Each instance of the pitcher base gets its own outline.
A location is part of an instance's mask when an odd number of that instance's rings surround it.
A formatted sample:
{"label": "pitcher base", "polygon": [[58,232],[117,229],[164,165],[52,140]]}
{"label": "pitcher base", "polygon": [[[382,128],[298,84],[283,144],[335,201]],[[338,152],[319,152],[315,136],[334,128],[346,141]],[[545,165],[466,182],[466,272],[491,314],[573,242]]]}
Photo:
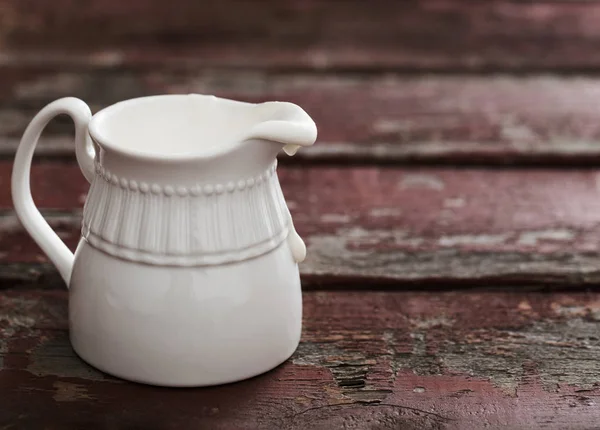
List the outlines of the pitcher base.
{"label": "pitcher base", "polygon": [[249,366],[238,373],[219,378],[213,378],[209,375],[201,374],[178,375],[177,378],[165,377],[157,374],[156,377],[149,376],[149,377],[132,376],[131,374],[114,369],[101,363],[96,361],[93,356],[90,357],[86,356],[85,351],[81,351],[71,342],[74,351],[79,358],[89,365],[106,374],[117,378],[132,382],[154,386],[180,388],[205,387],[227,384],[238,382],[264,374],[278,367],[287,361],[295,352],[299,344],[299,342],[287,353],[272,362],[264,363],[260,366]]}

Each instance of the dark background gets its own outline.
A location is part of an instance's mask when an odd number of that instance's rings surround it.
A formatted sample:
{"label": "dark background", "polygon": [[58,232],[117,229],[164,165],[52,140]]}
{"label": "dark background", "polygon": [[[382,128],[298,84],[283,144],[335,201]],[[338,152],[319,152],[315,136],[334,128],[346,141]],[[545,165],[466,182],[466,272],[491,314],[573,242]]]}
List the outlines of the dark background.
{"label": "dark background", "polygon": [[[209,1],[187,0],[0,0],[0,429],[338,429],[596,429],[600,420],[600,109],[600,1],[565,0],[351,0]],[[19,223],[11,204],[10,179],[14,151],[27,124],[44,105],[64,95],[81,97],[94,111],[120,100],[151,94],[196,92],[249,101],[286,100],[300,104],[315,120],[320,131],[317,143],[292,157],[281,156],[278,175],[297,229],[308,245],[307,260],[300,265],[304,308],[302,342],[292,358],[272,372],[236,384],[204,389],[170,390],[127,383],[93,370],[74,355],[68,337],[68,292],[55,269]],[[30,175],[33,195],[44,216],[72,250],[81,236],[81,207],[89,187],[74,158],[71,119],[62,116],[52,122],[41,139]]]}
{"label": "dark background", "polygon": [[[331,0],[241,1],[148,0],[144,1],[0,0],[0,150],[10,155],[26,124],[37,110],[53,99],[68,95],[82,97],[94,110],[123,99],[150,94],[192,92],[208,93],[250,101],[287,100],[298,103],[313,116],[319,127],[319,145],[298,157],[323,160],[468,164],[542,163],[589,164],[599,160],[598,85],[594,78],[600,69],[600,3],[593,1],[438,0],[388,1]],[[72,130],[68,118],[53,122],[41,146],[38,153],[70,153],[72,145],[61,137]]]}

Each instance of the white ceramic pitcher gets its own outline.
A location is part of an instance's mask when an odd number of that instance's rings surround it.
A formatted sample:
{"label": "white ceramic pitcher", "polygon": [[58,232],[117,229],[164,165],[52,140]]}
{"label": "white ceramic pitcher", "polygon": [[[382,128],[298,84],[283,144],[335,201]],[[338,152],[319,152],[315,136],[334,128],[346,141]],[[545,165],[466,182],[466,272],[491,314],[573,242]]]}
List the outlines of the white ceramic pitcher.
{"label": "white ceramic pitcher", "polygon": [[[285,101],[253,104],[195,94],[142,97],[117,103],[93,115],[82,100],[65,97],[46,106],[28,125],[17,151],[12,178],[12,193],[16,211],[22,223],[57,268],[69,288],[69,322],[72,347],[82,359],[101,370],[124,379],[164,386],[204,386],[236,381],[265,372],[285,361],[296,350],[301,334],[302,303],[298,265],[304,258],[306,248],[295,230],[276,175],[276,156],[282,147],[291,156],[299,147],[313,145],[317,133],[315,124],[303,109]],[[29,173],[35,146],[45,125],[55,116],[64,112],[74,119],[76,157],[84,175],[91,185],[83,213],[82,236],[74,255],[49,226],[35,206],[30,192]]]}

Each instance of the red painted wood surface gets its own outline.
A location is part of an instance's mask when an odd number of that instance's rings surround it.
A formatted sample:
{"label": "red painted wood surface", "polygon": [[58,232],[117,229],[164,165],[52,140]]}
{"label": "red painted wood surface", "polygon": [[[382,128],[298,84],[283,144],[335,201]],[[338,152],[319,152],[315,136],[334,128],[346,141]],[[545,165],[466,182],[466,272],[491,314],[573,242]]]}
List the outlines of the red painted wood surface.
{"label": "red painted wood surface", "polygon": [[492,428],[531,429],[595,428],[600,418],[600,377],[596,360],[600,351],[600,297],[599,293],[554,294],[479,291],[419,292],[313,292],[304,294],[304,322],[302,343],[292,358],[274,371],[245,382],[206,389],[164,389],[123,382],[92,369],[77,358],[68,343],[66,291],[0,291],[0,387],[3,393],[0,423],[3,428],[36,429],[42,423],[49,428],[177,429],[198,428],[225,429],[239,428],[286,429],[469,429]]}
{"label": "red painted wood surface", "polygon": [[411,70],[456,70],[477,71],[500,70],[599,70],[600,60],[598,49],[600,6],[596,1],[522,1],[501,0],[474,2],[466,0],[423,0],[407,2],[384,0],[366,2],[359,0],[263,1],[217,0],[199,3],[191,0],[129,2],[97,0],[77,3],[67,0],[48,2],[37,0],[3,0],[0,30],[1,61],[5,64],[95,64],[108,66],[175,63],[185,65],[300,69]]}
{"label": "red painted wood surface", "polygon": [[[599,27],[600,5],[597,1],[429,0],[411,1],[309,0],[141,1],[0,0],[0,429],[146,428],[379,429],[585,429],[597,427],[600,419],[599,323],[600,319],[600,79]],[[127,383],[98,372],[77,359],[68,342],[68,295],[58,274],[18,222],[10,202],[10,171],[15,149],[27,123],[46,103],[63,96],[80,96],[96,111],[120,100],[152,94],[203,92],[246,101],[287,100],[300,104],[317,120],[319,143],[292,158],[282,157],[279,176],[297,227],[308,244],[308,258],[301,266],[304,295],[304,322],[301,345],[292,358],[274,371],[247,381],[215,388],[172,390]],[[70,119],[61,116],[51,123],[41,141],[31,179],[35,198],[49,222],[72,249],[79,238],[81,208],[88,188],[74,161]],[[488,72],[518,72],[509,76]]]}
{"label": "red painted wood surface", "polygon": [[[600,161],[600,81],[596,78],[566,77],[501,77],[373,75],[369,76],[328,74],[324,75],[271,73],[263,71],[246,71],[150,69],[136,70],[71,69],[66,71],[0,68],[0,153],[11,157],[27,124],[45,104],[63,96],[77,96],[89,103],[94,111],[124,99],[154,94],[199,92],[248,101],[285,100],[299,104],[315,119],[319,130],[318,143],[285,162],[421,163],[468,164],[598,165]],[[49,155],[73,155],[72,122],[65,116],[51,123],[40,144],[40,152]]]}
{"label": "red painted wood surface", "polygon": [[[279,169],[282,186],[298,229],[308,244],[308,258],[301,267],[305,285],[319,288],[352,284],[360,287],[412,285],[482,284],[505,285],[515,283],[567,286],[596,285],[600,280],[599,258],[600,252],[600,170],[558,170],[414,168],[363,167],[359,168],[283,166]],[[74,248],[79,238],[80,212],[88,186],[75,163],[39,162],[33,167],[32,184],[35,199],[70,247]],[[8,187],[0,187],[0,207],[5,213],[0,219],[0,261],[6,264],[46,262],[46,257],[22,229],[12,212]],[[0,163],[0,185],[9,182],[10,162]],[[32,272],[31,282],[39,280],[39,272]]]}

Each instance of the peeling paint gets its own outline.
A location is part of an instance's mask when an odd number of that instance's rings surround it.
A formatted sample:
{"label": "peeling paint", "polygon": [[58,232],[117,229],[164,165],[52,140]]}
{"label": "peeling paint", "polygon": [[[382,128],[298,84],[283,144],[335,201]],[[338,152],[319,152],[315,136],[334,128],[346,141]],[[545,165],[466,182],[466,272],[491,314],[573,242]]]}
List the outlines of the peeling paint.
{"label": "peeling paint", "polygon": [[367,246],[372,247],[382,243],[408,247],[415,247],[421,245],[426,240],[418,237],[410,237],[407,232],[399,230],[367,230],[360,227],[352,227],[340,229],[333,235],[320,234],[306,237],[308,250],[307,255],[307,259],[302,266],[305,269],[325,265],[332,269],[330,258],[338,259],[344,256],[351,256],[357,264],[359,259],[366,258],[373,255],[372,250],[348,249],[353,245]]}
{"label": "peeling paint", "polygon": [[[591,388],[600,380],[598,376],[597,358],[600,354],[600,345],[598,341],[599,323],[576,318],[563,324],[548,322],[537,322],[531,326],[518,331],[497,331],[487,336],[484,330],[478,334],[480,341],[468,344],[469,353],[465,354],[465,346],[460,343],[445,345],[443,350],[438,353],[442,363],[447,369],[490,380],[497,386],[509,393],[514,393],[526,374],[525,364],[528,360],[537,363],[537,374],[544,389],[553,390],[558,385],[566,384],[584,388]],[[494,340],[487,341],[488,337]]]}
{"label": "peeling paint", "polygon": [[69,402],[85,400],[92,400],[95,398],[93,396],[89,395],[87,389],[83,385],[65,382],[58,381],[53,384],[55,391],[53,398],[56,402]]}
{"label": "peeling paint", "polygon": [[409,189],[428,189],[437,191],[441,191],[445,188],[445,184],[442,179],[437,176],[429,174],[404,174],[399,184],[400,188],[404,190]]}
{"label": "peeling paint", "polygon": [[376,218],[381,217],[397,217],[401,215],[402,211],[398,208],[387,208],[383,207],[381,208],[374,208],[369,211],[369,215]]}
{"label": "peeling paint", "polygon": [[46,376],[50,375],[68,378],[80,378],[84,380],[95,381],[109,381],[117,383],[122,383],[122,381],[104,374],[90,366],[77,356],[73,350],[68,338],[68,332],[57,332],[55,337],[44,341],[31,353],[30,362],[26,369],[31,373],[38,376]]}
{"label": "peeling paint", "polygon": [[2,300],[0,310],[0,323],[4,322],[5,324],[0,325],[0,330],[7,336],[14,333],[20,329],[28,329],[34,326],[36,322],[35,318],[28,314],[33,309],[39,304],[39,298],[29,298],[16,296],[14,297],[1,297]]}
{"label": "peeling paint", "polygon": [[380,240],[390,240],[388,239],[401,240],[407,238],[409,232],[402,230],[390,230],[368,229],[358,226],[351,226],[353,227],[339,229],[338,234],[334,237],[343,237],[355,240],[369,240],[373,239]]}
{"label": "peeling paint", "polygon": [[528,301],[524,300],[525,301],[521,301],[518,306],[519,311],[524,312],[528,312],[532,311],[532,309],[531,305]]}
{"label": "peeling paint", "polygon": [[584,317],[592,320],[597,321],[597,316],[600,315],[600,301],[594,301],[586,303],[585,305],[579,305],[564,303],[560,303],[552,302],[551,307],[552,311],[558,316],[563,317]]}
{"label": "peeling paint", "polygon": [[516,124],[514,120],[511,118],[502,122],[500,128],[500,135],[501,139],[510,141],[523,142],[530,142],[539,140],[539,138],[536,134],[533,129],[524,124]]}
{"label": "peeling paint", "polygon": [[413,127],[413,122],[407,120],[389,119],[378,119],[372,126],[374,131],[378,133],[388,134],[395,133],[405,133],[409,132]]}
{"label": "peeling paint", "polygon": [[483,245],[490,246],[504,243],[508,240],[509,236],[508,234],[470,234],[467,235],[442,236],[438,241],[438,245],[445,247],[453,247],[459,245]]}
{"label": "peeling paint", "polygon": [[29,298],[17,296],[11,297],[4,297],[0,296],[0,370],[4,367],[5,357],[9,352],[8,341],[11,337],[17,333],[22,337],[34,337],[38,334],[32,329],[36,323],[36,318],[30,315],[39,303],[39,298]]}
{"label": "peeling paint", "polygon": [[465,206],[466,204],[466,199],[461,197],[458,197],[454,198],[449,198],[444,200],[443,205],[446,208],[461,208]]}
{"label": "peeling paint", "polygon": [[[379,118],[373,123],[372,127],[373,131],[379,134],[394,134],[409,138],[412,134],[426,131],[431,135],[434,140],[439,140],[439,135],[446,129],[453,129],[461,126],[462,118],[454,113],[446,113],[445,115],[425,116],[414,117],[410,119],[386,118]],[[436,133],[438,135],[437,139],[435,137]]]}
{"label": "peeling paint", "polygon": [[534,246],[538,244],[538,242],[547,240],[550,241],[559,241],[561,242],[574,240],[576,234],[572,231],[567,229],[547,229],[549,230],[530,231],[521,233],[518,240],[518,244],[521,245]]}
{"label": "peeling paint", "polygon": [[537,253],[525,252],[518,248],[515,235],[511,233],[501,234],[454,235],[439,237],[412,237],[404,230],[370,230],[359,227],[339,228],[332,234],[316,234],[303,236],[307,244],[307,258],[300,268],[306,282],[309,276],[339,276],[393,280],[400,282],[419,280],[431,280],[448,279],[480,285],[482,280],[489,276],[500,283],[505,275],[509,279],[521,275],[533,282],[548,284],[575,285],[597,285],[600,281],[597,256],[574,252],[564,252],[556,250],[544,254],[542,259]]}
{"label": "peeling paint", "polygon": [[[352,400],[363,403],[379,403],[392,392],[390,390],[371,387],[368,383],[368,376],[373,368],[377,364],[377,360],[370,358],[359,352],[350,352],[322,343],[318,345],[305,341],[300,344],[292,360],[295,365],[324,367],[328,369],[340,391],[336,394],[332,393],[337,402],[347,400]],[[355,341],[378,341],[371,333],[357,333],[353,336]],[[394,372],[389,372],[390,379],[389,383],[393,382]]]}
{"label": "peeling paint", "polygon": [[435,327],[452,327],[454,323],[454,320],[444,315],[439,315],[434,317],[429,318],[417,319],[411,319],[410,321],[414,328],[419,329],[429,329]]}
{"label": "peeling paint", "polygon": [[[498,422],[513,416],[515,410],[535,419],[540,415],[538,408],[546,407],[543,413],[550,417],[586,412],[600,414],[596,409],[599,390],[597,358],[600,354],[600,323],[588,318],[600,305],[599,294],[592,292],[578,294],[476,291],[426,292],[404,291],[372,292],[326,291],[306,293],[303,338],[292,358],[274,371],[253,380],[258,396],[247,396],[247,384],[216,389],[203,399],[216,395],[216,400],[198,408],[197,401],[203,402],[200,392],[188,402],[182,397],[175,400],[179,412],[203,418],[219,415],[224,420],[232,413],[226,399],[245,399],[231,404],[236,412],[241,407],[244,419],[255,411],[297,422],[310,423],[304,419],[339,408],[361,414],[382,407],[395,407],[399,412],[395,416],[435,414],[455,423],[462,417],[501,417]],[[67,331],[55,329],[66,323],[66,312],[40,340],[42,345],[26,356],[48,367],[53,358],[58,358],[53,369],[60,369],[58,378],[47,372],[42,379],[14,367],[3,374],[11,378],[12,391],[21,394],[33,405],[55,404],[59,411],[74,409],[81,414],[96,413],[97,406],[119,404],[143,388],[130,383],[122,387],[111,384],[110,377],[99,383],[90,382],[84,374],[85,363],[64,357],[69,354]],[[67,294],[56,304],[56,294],[49,303],[54,310],[42,302],[44,318],[65,309]],[[135,417],[145,414],[144,403],[130,404]],[[403,428],[388,420],[391,428]],[[287,428],[273,423],[272,428]]]}
{"label": "peeling paint", "polygon": [[0,314],[0,321],[6,321],[11,329],[28,328],[32,327],[35,323],[35,318],[25,315]]}
{"label": "peeling paint", "polygon": [[350,222],[353,218],[349,215],[345,214],[323,214],[320,218],[321,222],[326,223],[346,223]]}

